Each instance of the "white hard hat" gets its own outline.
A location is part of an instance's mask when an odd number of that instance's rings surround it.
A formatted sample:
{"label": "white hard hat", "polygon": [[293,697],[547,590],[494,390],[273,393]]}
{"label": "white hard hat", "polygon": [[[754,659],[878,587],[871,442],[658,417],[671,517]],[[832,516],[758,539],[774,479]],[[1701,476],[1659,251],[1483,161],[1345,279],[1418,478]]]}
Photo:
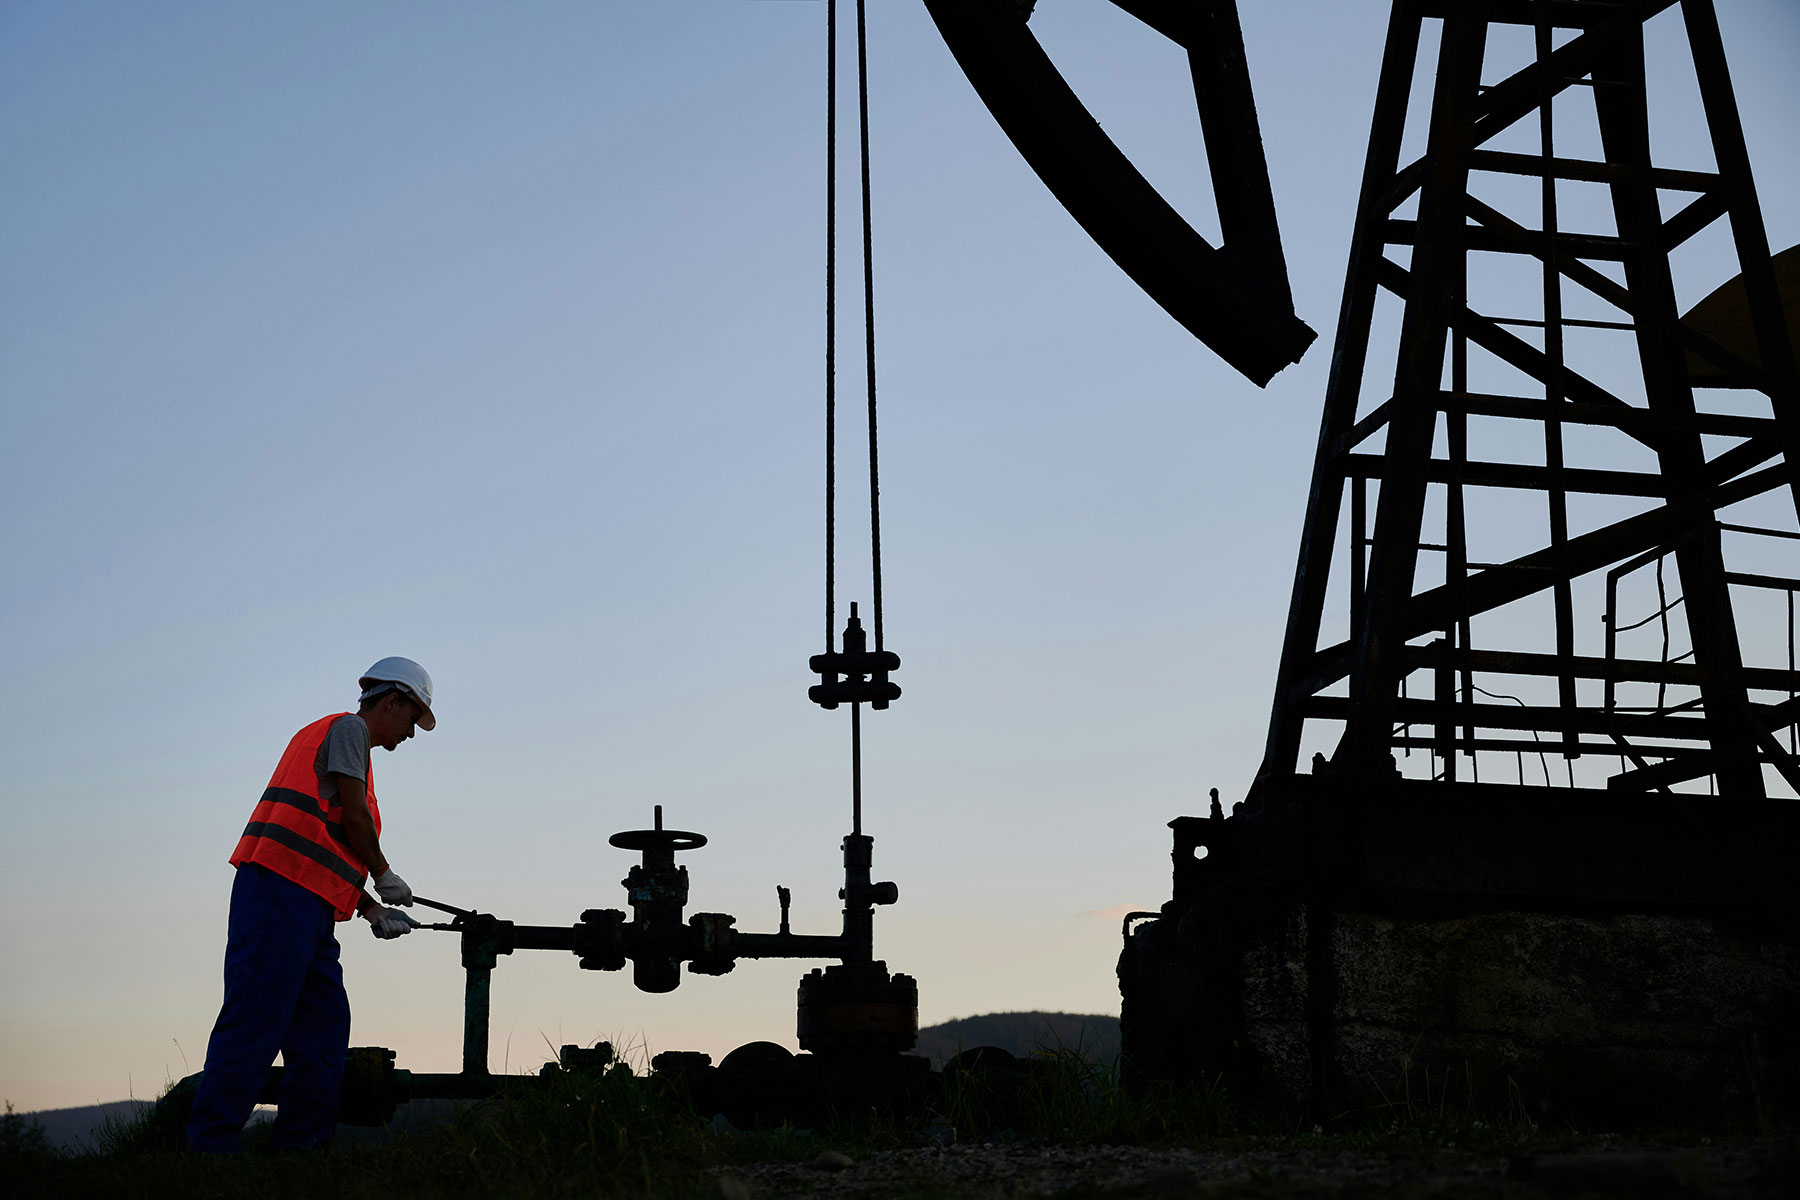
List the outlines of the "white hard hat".
{"label": "white hard hat", "polygon": [[382,659],[373,664],[358,681],[366,696],[372,691],[379,691],[382,684],[396,684],[419,704],[423,710],[418,722],[419,727],[427,731],[434,730],[436,722],[432,709],[433,684],[429,675],[421,665],[408,658],[393,656]]}

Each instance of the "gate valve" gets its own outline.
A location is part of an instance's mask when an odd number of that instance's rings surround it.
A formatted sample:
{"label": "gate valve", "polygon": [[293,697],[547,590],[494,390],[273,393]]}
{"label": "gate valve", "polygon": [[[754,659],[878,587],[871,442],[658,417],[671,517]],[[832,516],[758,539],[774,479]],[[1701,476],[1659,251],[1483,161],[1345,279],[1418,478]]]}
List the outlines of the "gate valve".
{"label": "gate valve", "polygon": [[857,606],[853,601],[850,616],[842,636],[843,651],[810,656],[809,669],[823,677],[823,682],[809,688],[808,697],[825,709],[834,709],[842,703],[869,702],[874,709],[883,710],[902,694],[900,687],[889,681],[888,674],[900,667],[898,654],[884,650],[871,652],[867,648],[866,633],[857,614]]}
{"label": "gate valve", "polygon": [[634,918],[626,930],[628,956],[634,961],[633,981],[640,990],[655,993],[672,991],[679,985],[684,933],[682,914],[688,895],[688,872],[675,864],[675,852],[703,847],[708,839],[699,833],[663,829],[661,804],[654,807],[654,828],[625,831],[612,835],[608,842],[614,847],[642,852],[642,864],[632,867],[622,884],[627,890]]}

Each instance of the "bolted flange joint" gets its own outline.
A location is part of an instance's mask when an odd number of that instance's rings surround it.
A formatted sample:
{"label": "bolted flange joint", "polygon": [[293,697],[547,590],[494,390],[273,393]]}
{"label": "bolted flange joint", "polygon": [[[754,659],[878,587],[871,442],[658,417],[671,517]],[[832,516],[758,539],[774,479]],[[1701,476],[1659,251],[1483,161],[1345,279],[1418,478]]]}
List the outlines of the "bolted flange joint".
{"label": "bolted flange joint", "polygon": [[626,962],[623,930],[626,917],[624,911],[613,909],[585,910],[574,930],[573,949],[580,960],[579,968],[589,970],[622,970]]}
{"label": "bolted flange joint", "polygon": [[801,1048],[820,1055],[853,1055],[904,1052],[914,1048],[918,1030],[918,993],[916,979],[904,974],[890,974],[882,961],[835,965],[813,970],[801,980],[798,991],[797,1033]]}
{"label": "bolted flange joint", "polygon": [[691,932],[692,948],[689,970],[696,974],[719,976],[730,972],[735,968],[736,953],[733,943],[735,916],[719,913],[696,913],[689,916],[688,925]]}

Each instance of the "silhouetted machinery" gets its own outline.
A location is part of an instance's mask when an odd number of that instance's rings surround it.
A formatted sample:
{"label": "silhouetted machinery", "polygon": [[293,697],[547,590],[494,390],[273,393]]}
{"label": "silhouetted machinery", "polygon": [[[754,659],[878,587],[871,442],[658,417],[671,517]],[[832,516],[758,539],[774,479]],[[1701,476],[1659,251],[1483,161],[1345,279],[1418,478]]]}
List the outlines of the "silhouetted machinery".
{"label": "silhouetted machinery", "polygon": [[[1800,259],[1770,256],[1712,0],[1393,0],[1264,763],[1246,804],[1175,820],[1173,899],[1128,921],[1120,968],[1127,1067],[1136,1078],[1225,1078],[1238,1094],[1331,1118],[1417,1064],[1462,1065],[1469,1086],[1558,1104],[1589,1089],[1653,1102],[1683,1095],[1793,1095],[1799,1074],[1800,958],[1792,931],[1800,908],[1800,806],[1768,788],[1800,789],[1792,516],[1800,512],[1800,392],[1790,332]],[[947,44],[1004,131],[1078,222],[1173,317],[1258,386],[1303,354],[1315,335],[1295,314],[1233,0],[1113,0],[1187,50],[1225,244],[1214,248],[1175,213],[1100,129],[1029,32],[1034,0],[923,0]],[[467,978],[463,1072],[410,1076],[382,1049],[357,1050],[351,1074],[368,1115],[411,1095],[487,1095],[488,981],[500,957],[529,948],[572,952],[585,970],[623,970],[651,993],[754,957],[837,959],[800,981],[797,1056],[759,1042],[712,1067],[702,1054],[659,1055],[656,1069],[717,1091],[780,1068],[779,1112],[844,1098],[916,1096],[929,1071],[909,1050],[917,1030],[917,985],[873,958],[872,913],[898,890],[871,880],[872,841],[861,832],[859,764],[838,934],[808,935],[779,932],[747,933],[727,914],[685,914],[688,872],[674,860],[706,839],[661,825],[614,835],[612,845],[643,855],[625,879],[631,910],[591,909],[570,927],[525,926],[471,911],[454,914]],[[1707,169],[1653,161],[1644,29],[1659,16],[1683,26],[1715,162]],[[855,616],[836,650],[827,540],[826,653],[813,659],[815,703],[850,706],[857,764],[862,704],[885,708],[899,660],[882,646],[878,508],[872,507],[874,651]],[[1682,315],[1671,258],[1704,235],[1736,256],[1736,277]],[[1423,154],[1401,159],[1427,25],[1438,33]],[[1489,281],[1521,266],[1533,281],[1529,311]],[[871,496],[879,497],[874,448],[873,306],[868,293]],[[563,1067],[607,1057],[566,1047]],[[864,252],[869,250],[864,103]]]}
{"label": "silhouetted machinery", "polygon": [[[844,838],[843,926],[837,934],[795,934],[788,925],[788,889],[779,888],[780,925],[774,933],[740,931],[734,916],[718,913],[684,914],[689,890],[688,870],[675,855],[707,845],[702,834],[665,828],[660,804],[651,828],[622,831],[610,837],[610,845],[642,855],[623,880],[631,911],[595,908],[568,927],[526,925],[417,898],[415,902],[453,914],[452,922],[427,927],[459,933],[466,980],[462,1072],[434,1075],[394,1071],[391,1051],[359,1051],[389,1065],[373,1067],[386,1102],[369,1103],[369,1079],[355,1081],[362,1094],[353,1110],[386,1119],[395,1103],[414,1098],[481,1098],[507,1083],[489,1073],[488,1048],[491,976],[501,958],[523,949],[571,952],[584,970],[618,971],[630,964],[634,984],[645,992],[666,993],[679,987],[683,970],[714,977],[731,972],[740,959],[794,958],[840,960],[803,977],[798,988],[798,1041],[809,1054],[789,1062],[783,1099],[808,1112],[877,1083],[882,1096],[899,1101],[920,1090],[930,1072],[927,1059],[903,1055],[917,1040],[917,983],[873,959],[873,910],[898,900],[898,886],[871,878],[873,838],[856,832]],[[690,1087],[707,1086],[710,1057],[688,1051],[657,1056],[658,1069],[680,1074]],[[789,1057],[778,1045],[757,1042],[750,1051],[766,1081],[770,1055]],[[567,1046],[557,1067],[592,1065],[593,1050]],[[610,1052],[602,1051],[599,1066],[611,1061]],[[278,1076],[266,1094],[277,1094]]]}
{"label": "silhouetted machinery", "polygon": [[[1702,1120],[1800,1101],[1800,944],[1800,778],[1795,619],[1800,503],[1800,386],[1792,347],[1800,299],[1800,250],[1771,257],[1712,0],[1394,0],[1264,759],[1254,787],[1233,815],[1175,819],[1173,899],[1127,935],[1120,966],[1126,1063],[1140,1077],[1226,1080],[1236,1093],[1321,1118],[1374,1105],[1435,1073],[1500,1108]],[[1240,54],[1230,3],[1115,2],[1189,50],[1203,120],[1231,111],[1233,141],[1206,130],[1227,248],[1198,252],[1056,78],[1027,29],[1031,3],[926,1],[978,88],[1027,158],[1101,244],[1130,226],[1120,263],[1202,340],[1226,328],[1207,309],[1231,268],[1232,214],[1266,214],[1259,269],[1280,269],[1264,174],[1219,178],[1260,164],[1249,106],[1213,67]],[[1713,160],[1673,164],[1652,154],[1652,82],[1667,104],[1693,103]],[[1258,348],[1229,359],[1259,384],[1287,354],[1239,322],[1228,333]],[[1684,39],[1692,75],[1651,76],[1645,44],[1661,34]],[[1073,181],[1055,169],[1054,121],[1098,168]],[[1419,157],[1405,159],[1409,101],[1431,70]],[[1163,251],[1186,266],[1176,281],[1141,274]],[[1677,303],[1697,275],[1716,291]]]}
{"label": "silhouetted machinery", "polygon": [[[779,886],[780,924],[774,933],[743,931],[730,913],[686,913],[690,876],[676,855],[706,846],[704,834],[664,827],[662,806],[655,806],[652,827],[615,833],[609,844],[642,856],[623,881],[630,909],[590,909],[569,926],[528,925],[414,896],[415,902],[454,918],[425,928],[458,933],[465,976],[464,1038],[460,1073],[421,1073],[399,1068],[393,1051],[380,1047],[353,1047],[346,1075],[341,1119],[348,1124],[382,1124],[400,1104],[416,1099],[479,1099],[562,1072],[604,1070],[614,1063],[610,1045],[568,1046],[536,1076],[493,1076],[488,1059],[492,975],[502,958],[527,949],[570,952],[584,970],[621,971],[629,962],[637,988],[661,994],[678,988],[683,973],[724,976],[743,958],[837,960],[807,973],[798,984],[796,1033],[801,1055],[769,1041],[739,1047],[714,1067],[706,1053],[667,1050],[652,1059],[652,1069],[684,1090],[703,1114],[719,1110],[741,1120],[819,1119],[833,1113],[912,1108],[933,1085],[931,1061],[911,1054],[918,1034],[918,988],[912,976],[892,973],[873,955],[874,910],[898,901],[898,885],[872,876],[873,838],[863,831],[861,752],[863,706],[883,711],[902,694],[890,676],[900,668],[899,656],[884,646],[870,226],[865,22],[859,2],[857,27],[862,163],[871,587],[873,630],[865,630],[854,602],[840,639],[835,635],[836,599],[835,294],[836,4],[830,0],[827,65],[832,101],[828,107],[828,245],[825,398],[826,449],[825,650],[809,658],[809,699],[825,710],[850,710],[852,829],[843,839],[842,927],[836,934],[796,934],[789,928],[789,891]],[[162,1102],[158,1125],[177,1130],[198,1078],[184,1079]],[[277,1103],[282,1071],[275,1067],[260,1099]]]}
{"label": "silhouetted machinery", "polygon": [[[859,775],[852,832],[843,838],[842,925],[836,934],[797,934],[789,926],[789,889],[777,887],[780,921],[774,933],[739,930],[736,917],[722,913],[686,913],[690,874],[675,856],[707,845],[704,834],[665,828],[662,805],[655,805],[652,827],[612,834],[610,845],[642,856],[621,881],[630,909],[589,909],[571,926],[526,925],[416,896],[414,903],[449,914],[452,920],[422,928],[458,933],[465,976],[462,1071],[426,1074],[398,1068],[395,1052],[381,1047],[353,1047],[346,1074],[341,1119],[345,1124],[384,1124],[400,1104],[419,1099],[481,1099],[564,1072],[604,1070],[614,1062],[611,1045],[568,1046],[536,1076],[495,1076],[488,1067],[491,978],[501,958],[529,949],[573,953],[581,970],[622,971],[629,963],[637,989],[664,994],[679,987],[684,969],[697,975],[728,975],[741,959],[836,959],[801,978],[797,995],[798,1056],[772,1042],[756,1042],[737,1049],[715,1067],[706,1053],[670,1050],[654,1057],[651,1067],[683,1089],[704,1112],[724,1111],[739,1121],[822,1119],[833,1112],[908,1109],[933,1087],[931,1061],[911,1054],[919,1030],[917,981],[890,971],[873,953],[874,910],[898,901],[898,886],[872,877],[873,838],[862,832]],[[897,698],[900,690],[885,677],[900,666],[897,654],[866,652],[854,604],[842,652],[815,656],[812,666],[825,678],[811,697],[825,707]],[[177,1129],[198,1075],[185,1079],[165,1100],[161,1123]],[[282,1068],[274,1068],[260,1100],[278,1103]]]}
{"label": "silhouetted machinery", "polygon": [[553,950],[575,954],[583,970],[617,971],[631,964],[633,983],[645,992],[666,993],[679,987],[684,962],[691,973],[716,976],[730,973],[740,959],[790,958],[839,959],[839,964],[810,973],[800,984],[798,1034],[802,1048],[849,1054],[910,1050],[917,1032],[917,987],[907,975],[889,975],[884,964],[873,959],[873,909],[898,900],[896,884],[871,880],[873,838],[858,833],[844,837],[843,927],[838,934],[800,935],[789,930],[787,890],[780,888],[781,918],[777,933],[755,933],[737,929],[735,916],[719,913],[695,913],[683,920],[688,894],[688,868],[676,864],[675,854],[707,845],[703,834],[663,828],[662,809],[658,804],[653,828],[626,831],[611,836],[610,845],[642,854],[623,881],[632,913],[617,909],[587,910],[573,926],[525,926],[484,914],[451,909],[455,920],[437,927],[460,933],[466,980],[464,1074],[487,1074],[489,982],[499,958],[519,950]]}
{"label": "silhouetted machinery", "polygon": [[[1771,256],[1712,0],[1393,0],[1264,761],[1250,796],[1232,815],[1175,819],[1173,898],[1127,934],[1120,964],[1126,1062],[1131,1078],[1226,1079],[1239,1096],[1327,1118],[1395,1093],[1413,1068],[1463,1071],[1468,1091],[1568,1111],[1694,1113],[1691,1102],[1793,1104],[1800,1089],[1799,803],[1800,779],[1795,550],[1800,531],[1800,391],[1791,330],[1800,308],[1800,252]],[[1224,244],[1211,246],[1162,199],[1088,113],[1029,31],[1035,0],[924,0],[949,48],[1000,125],[1074,219],[1177,321],[1260,387],[1315,339],[1294,311],[1236,7],[1232,0],[1113,0],[1187,51]],[[916,991],[871,960],[867,914],[891,894],[868,882],[868,841],[846,838],[845,926],[836,939],[738,933],[730,917],[698,913],[682,926],[674,836],[645,830],[614,842],[644,850],[633,918],[590,912],[573,930],[464,932],[470,976],[512,937],[574,950],[588,967],[633,964],[640,986],[673,986],[677,970],[723,971],[738,957],[801,954],[841,958],[801,985],[800,1044],[822,1059],[905,1049]],[[1669,166],[1652,155],[1647,32],[1658,20],[1684,33],[1713,163]],[[827,648],[815,701],[879,707],[896,694],[881,636],[878,510],[874,512],[875,652],[847,634],[842,657]],[[1437,33],[1419,157],[1401,156],[1422,50]],[[1676,281],[1694,275],[1692,247],[1703,247],[1716,289],[1683,313]],[[871,496],[875,479],[871,332]]]}

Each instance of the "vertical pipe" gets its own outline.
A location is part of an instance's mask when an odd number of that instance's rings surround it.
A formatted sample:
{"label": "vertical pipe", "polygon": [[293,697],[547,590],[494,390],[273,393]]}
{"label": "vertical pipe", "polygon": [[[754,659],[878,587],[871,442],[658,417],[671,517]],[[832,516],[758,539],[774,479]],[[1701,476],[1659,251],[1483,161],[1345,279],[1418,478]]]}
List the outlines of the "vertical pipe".
{"label": "vertical pipe", "polygon": [[860,702],[852,702],[852,772],[853,794],[853,836],[861,837],[862,833],[862,794],[861,759]]}
{"label": "vertical pipe", "polygon": [[856,17],[859,110],[861,138],[861,178],[866,375],[873,619],[874,644],[877,651],[884,649],[882,550],[881,546],[875,330],[873,287],[870,161],[871,156],[866,43],[866,0],[856,0]]}
{"label": "vertical pipe", "polygon": [[872,837],[853,835],[843,840],[845,886],[840,894],[844,902],[841,945],[842,961],[847,964],[872,961]]}
{"label": "vertical pipe", "polygon": [[836,40],[836,0],[827,0],[827,96],[825,334],[825,654],[833,653],[835,649],[835,418],[835,248],[836,232],[835,209],[836,159],[835,148]]}
{"label": "vertical pipe", "polygon": [[472,965],[467,967],[465,989],[465,1016],[462,1067],[464,1075],[483,1076],[488,1075],[488,1054],[491,966]]}

